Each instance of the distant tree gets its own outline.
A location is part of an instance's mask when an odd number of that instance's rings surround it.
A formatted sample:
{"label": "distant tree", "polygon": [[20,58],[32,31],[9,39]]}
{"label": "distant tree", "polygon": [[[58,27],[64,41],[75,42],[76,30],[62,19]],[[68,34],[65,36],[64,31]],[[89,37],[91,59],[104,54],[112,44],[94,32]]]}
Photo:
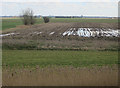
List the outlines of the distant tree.
{"label": "distant tree", "polygon": [[35,24],[35,17],[32,9],[27,9],[23,11],[22,14],[22,18],[24,25],[30,25],[31,23],[31,25]]}
{"label": "distant tree", "polygon": [[49,18],[47,17],[43,17],[45,23],[48,23],[49,22]]}

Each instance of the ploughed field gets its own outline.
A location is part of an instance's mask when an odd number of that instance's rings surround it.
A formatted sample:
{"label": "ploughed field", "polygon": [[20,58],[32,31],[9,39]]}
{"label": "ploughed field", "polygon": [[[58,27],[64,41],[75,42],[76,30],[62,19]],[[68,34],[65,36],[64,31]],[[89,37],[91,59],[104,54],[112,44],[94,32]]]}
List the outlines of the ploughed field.
{"label": "ploughed field", "polygon": [[[65,22],[69,23],[74,22],[78,22],[83,23],[84,21],[84,23],[88,22],[92,23],[90,22],[95,23],[116,23],[119,21],[116,19],[94,19],[80,18],[50,18],[50,23],[55,23],[59,22],[64,23],[62,22],[66,23]],[[5,29],[13,28],[19,25],[23,25],[23,23],[21,19],[19,18],[14,19],[16,18],[12,19],[14,18],[2,18],[2,30],[7,30]],[[36,20],[36,24],[40,24],[44,23],[44,20],[41,18],[37,18]]]}
{"label": "ploughed field", "polygon": [[118,24],[116,23],[76,23],[70,22],[72,23],[54,23],[38,24],[31,26],[18,26],[15,28],[10,29],[6,31],[3,31],[3,34],[0,35],[0,39],[1,37],[3,40],[3,49],[63,49],[82,50],[118,50],[118,39],[120,36],[120,32],[118,28]]}

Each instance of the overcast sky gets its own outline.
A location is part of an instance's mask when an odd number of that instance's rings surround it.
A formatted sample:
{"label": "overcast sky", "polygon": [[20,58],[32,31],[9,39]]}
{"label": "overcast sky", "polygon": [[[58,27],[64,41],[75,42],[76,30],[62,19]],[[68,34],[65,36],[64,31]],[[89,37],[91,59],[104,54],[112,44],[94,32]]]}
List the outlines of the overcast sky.
{"label": "overcast sky", "polygon": [[[30,8],[34,11],[35,15],[44,15],[42,16],[47,15],[47,16],[50,15],[62,15],[60,16],[66,15],[70,16],[71,15],[77,16],[84,15],[89,16],[87,15],[92,16],[118,16],[118,0],[76,0],[78,1],[74,0],[44,0],[45,1],[41,0],[40,1],[38,0],[29,0],[29,3],[28,0],[27,1],[27,2],[19,0],[2,0],[4,1],[0,2],[0,8],[2,4],[2,13],[0,15],[10,16],[8,15],[16,16],[14,15],[18,16],[20,15],[22,11],[28,8]],[[1,13],[1,11],[1,9],[0,10]]]}

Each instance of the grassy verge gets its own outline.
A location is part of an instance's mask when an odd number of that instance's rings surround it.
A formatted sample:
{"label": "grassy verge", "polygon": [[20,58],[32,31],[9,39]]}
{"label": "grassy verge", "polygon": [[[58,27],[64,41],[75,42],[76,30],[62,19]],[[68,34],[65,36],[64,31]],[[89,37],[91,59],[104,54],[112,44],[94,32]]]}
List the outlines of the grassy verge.
{"label": "grassy verge", "polygon": [[3,56],[2,54],[3,65],[6,65],[11,67],[16,66],[20,67],[21,66],[25,66],[36,67],[36,65],[41,66],[39,67],[54,66],[71,66],[76,67],[87,66],[91,66],[95,65],[99,66],[108,65],[114,65],[118,63],[118,52],[116,51],[59,51],[53,50],[55,51],[45,50],[38,51],[36,50],[3,50]]}

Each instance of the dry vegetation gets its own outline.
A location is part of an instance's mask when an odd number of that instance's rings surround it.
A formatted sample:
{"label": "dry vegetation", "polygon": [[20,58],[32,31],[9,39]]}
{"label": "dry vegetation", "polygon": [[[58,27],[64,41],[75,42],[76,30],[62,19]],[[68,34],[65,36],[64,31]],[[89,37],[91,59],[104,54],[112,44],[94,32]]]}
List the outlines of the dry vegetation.
{"label": "dry vegetation", "polygon": [[3,70],[3,86],[117,86],[118,84],[118,71],[117,66],[110,67],[104,66],[102,67],[86,68],[87,67],[82,68],[64,67],[51,67],[41,68],[37,67],[32,69],[32,68],[27,69],[25,68],[21,69],[11,68],[13,69],[8,68]]}
{"label": "dry vegetation", "polygon": [[48,37],[49,38],[43,39],[45,38],[35,39],[34,38],[32,39],[7,39],[3,40],[3,49],[20,49],[18,50],[25,49],[36,49],[34,50],[38,49],[36,50],[52,49],[56,50],[59,49],[65,49],[80,50],[118,50],[118,42],[117,38],[110,39],[108,38],[104,39],[92,38],[94,39],[86,38],[79,38],[78,40],[70,38],[66,39],[68,38],[63,39],[65,38],[61,39],[52,39]]}

